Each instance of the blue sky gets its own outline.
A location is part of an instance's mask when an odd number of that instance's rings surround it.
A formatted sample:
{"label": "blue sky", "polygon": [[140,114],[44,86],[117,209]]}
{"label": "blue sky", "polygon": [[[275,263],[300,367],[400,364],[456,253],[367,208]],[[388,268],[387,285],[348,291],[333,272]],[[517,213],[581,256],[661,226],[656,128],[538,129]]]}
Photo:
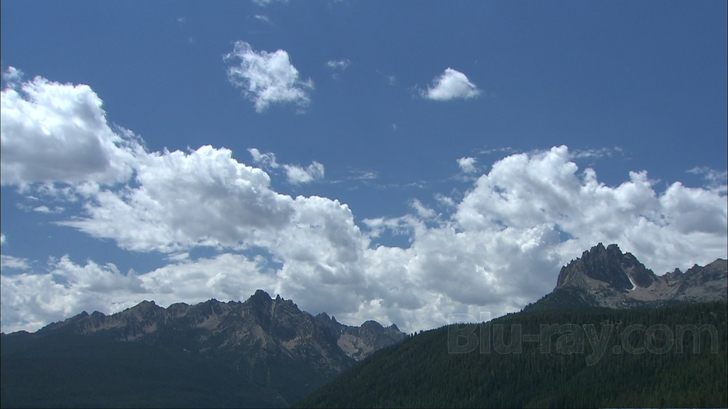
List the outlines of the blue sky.
{"label": "blue sky", "polygon": [[445,325],[449,314],[514,312],[552,290],[560,267],[598,242],[620,244],[658,274],[726,257],[727,78],[726,2],[434,1],[288,1],[246,2],[2,2],[2,331],[34,329],[85,310],[112,313],[149,299],[161,303],[244,300],[259,288],[292,300],[311,314],[325,311],[352,325],[371,319],[412,331]]}

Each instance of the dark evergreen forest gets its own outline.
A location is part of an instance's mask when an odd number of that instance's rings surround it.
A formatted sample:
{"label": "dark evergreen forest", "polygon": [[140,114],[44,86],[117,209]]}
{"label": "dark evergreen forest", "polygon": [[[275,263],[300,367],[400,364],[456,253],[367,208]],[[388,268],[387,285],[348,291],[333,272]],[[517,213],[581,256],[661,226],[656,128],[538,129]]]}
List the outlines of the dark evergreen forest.
{"label": "dark evergreen forest", "polygon": [[715,302],[629,310],[615,310],[596,308],[525,312],[508,315],[485,324],[453,325],[421,333],[389,348],[379,351],[293,406],[300,407],[645,407],[727,407],[726,303]]}

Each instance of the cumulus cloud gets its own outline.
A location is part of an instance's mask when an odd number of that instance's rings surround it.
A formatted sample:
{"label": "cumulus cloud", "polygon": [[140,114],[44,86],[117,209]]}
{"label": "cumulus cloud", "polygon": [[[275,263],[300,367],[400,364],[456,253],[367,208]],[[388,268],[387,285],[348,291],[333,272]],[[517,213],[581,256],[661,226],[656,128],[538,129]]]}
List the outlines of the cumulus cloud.
{"label": "cumulus cloud", "polygon": [[468,173],[468,174],[476,172],[475,164],[476,160],[475,158],[471,157],[465,157],[457,159],[458,164],[460,168],[464,173]]}
{"label": "cumulus cloud", "polygon": [[443,74],[433,80],[433,85],[426,90],[428,91],[422,91],[422,96],[428,99],[440,101],[445,101],[457,98],[469,99],[477,97],[481,92],[464,74],[451,68],[447,68]]}
{"label": "cumulus cloud", "polygon": [[[273,154],[250,149],[255,167],[236,161],[230,150],[205,146],[185,152],[131,150],[129,184],[111,185],[95,171],[72,173],[61,168],[57,178],[38,186],[33,195],[44,189],[59,202],[76,200],[84,211],[61,222],[96,238],[112,239],[122,250],[165,253],[167,265],[148,272],[122,272],[104,260],[89,260],[80,264],[66,255],[45,265],[5,254],[10,247],[3,243],[2,272],[2,330],[33,329],[84,310],[112,313],[150,298],[165,306],[175,302],[199,302],[213,297],[223,300],[244,300],[258,288],[295,300],[302,309],[314,313],[325,311],[345,323],[358,325],[369,319],[396,324],[408,332],[445,325],[450,313],[500,315],[517,310],[553,289],[559,268],[598,242],[619,244],[624,251],[630,251],[658,274],[727,256],[727,206],[725,189],[689,187],[677,182],[660,191],[645,171],[631,172],[621,184],[612,187],[600,182],[594,169],[579,169],[566,145],[536,152],[511,154],[495,162],[488,173],[480,175],[465,194],[436,195],[436,200],[450,213],[438,214],[419,199],[411,199],[412,214],[367,219],[358,224],[350,207],[336,200],[319,196],[293,197],[273,190],[267,169],[299,169],[298,181],[323,177],[324,167],[316,162],[306,168],[278,164]],[[407,246],[373,245],[373,237],[404,236]],[[212,257],[191,258],[192,248],[214,248]],[[56,101],[60,107],[76,103],[73,92]],[[86,133],[67,133],[70,146],[87,137]],[[54,182],[75,181],[71,186],[55,187]],[[16,178],[7,183],[20,184],[33,178]],[[19,162],[17,167],[33,167],[32,163]],[[29,120],[30,130],[40,126]],[[60,155],[56,162],[68,164]]]}
{"label": "cumulus cloud", "polygon": [[256,236],[286,224],[292,215],[292,199],[270,190],[270,176],[260,169],[250,167],[233,160],[231,150],[204,146],[190,153],[172,152],[153,153],[141,158],[135,174],[139,188],[126,187],[118,190],[98,190],[92,194],[93,199],[83,204],[86,215],[60,224],[74,227],[95,237],[115,239],[120,247],[131,250],[173,252],[191,248],[197,245],[234,247],[243,245]]}
{"label": "cumulus cloud", "polygon": [[[70,223],[94,236],[114,239],[124,248],[142,251],[187,248],[215,243],[221,246],[264,249],[268,257],[223,253],[207,258],[172,257],[166,267],[124,279],[111,267],[87,262],[86,266],[75,265],[67,257],[48,271],[3,276],[3,290],[16,295],[3,296],[3,328],[30,328],[84,309],[112,312],[147,298],[165,305],[176,301],[195,302],[214,297],[221,299],[244,299],[258,288],[296,300],[301,308],[314,313],[325,311],[352,325],[374,318],[386,324],[394,322],[407,331],[444,325],[450,313],[501,315],[521,308],[552,289],[560,267],[598,242],[617,243],[659,274],[726,256],[726,196],[714,190],[673,185],[658,193],[645,172],[632,172],[628,180],[615,187],[599,183],[592,168],[581,171],[570,161],[568,149],[562,146],[543,152],[511,155],[495,163],[490,172],[481,176],[460,202],[441,195],[440,201],[455,208],[451,217],[434,219],[435,212],[416,199],[410,203],[416,215],[363,220],[364,232],[355,224],[351,209],[335,200],[316,196],[291,198],[271,191],[265,176],[234,162],[228,153],[207,147],[196,152],[159,154],[158,159],[178,164],[155,167],[160,179],[142,179],[139,189],[154,198],[133,199],[137,192],[115,195],[124,205],[101,198],[113,193],[99,190],[85,220]],[[263,193],[259,221],[235,213],[257,204],[248,203],[244,184]],[[409,247],[370,246],[371,239],[386,233],[409,236]],[[195,197],[206,197],[207,189],[220,189],[207,210]],[[202,161],[215,171],[201,174],[193,162]],[[111,298],[115,304],[99,304],[103,296]],[[37,299],[22,294],[45,294]],[[161,203],[158,211],[149,204]],[[278,209],[266,213],[262,208]]]}
{"label": "cumulus cloud", "polygon": [[[83,181],[92,181],[103,184],[113,184],[127,180],[131,174],[136,151],[142,148],[136,141],[112,131],[107,123],[100,98],[86,85],[61,84],[38,77],[20,84],[8,82],[2,92],[1,111],[1,159],[3,185],[53,181],[72,183]],[[16,77],[18,73],[11,68],[5,76]]]}
{"label": "cumulus cloud", "polygon": [[271,53],[265,51],[255,52],[247,42],[237,40],[233,51],[224,56],[224,61],[239,60],[241,64],[229,67],[227,71],[229,80],[234,86],[242,88],[245,96],[255,103],[256,112],[264,112],[270,104],[279,103],[292,103],[303,109],[310,101],[308,94],[314,87],[312,80],[302,81],[299,77],[299,72],[290,62],[288,53],[282,49]]}

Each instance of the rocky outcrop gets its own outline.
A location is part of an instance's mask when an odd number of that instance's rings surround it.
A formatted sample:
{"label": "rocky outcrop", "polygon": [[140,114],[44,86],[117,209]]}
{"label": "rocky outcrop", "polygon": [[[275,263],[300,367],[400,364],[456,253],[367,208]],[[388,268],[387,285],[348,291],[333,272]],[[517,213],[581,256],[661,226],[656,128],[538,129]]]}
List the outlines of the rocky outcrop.
{"label": "rocky outcrop", "polygon": [[367,357],[377,350],[394,344],[404,339],[405,334],[400,331],[395,324],[385,327],[375,321],[367,321],[359,327],[345,325],[336,321],[335,317],[329,317],[325,312],[316,316],[316,320],[326,327],[337,340],[337,344],[341,350],[345,352],[348,356],[358,361]]}
{"label": "rocky outcrop", "polygon": [[727,301],[728,271],[726,260],[718,259],[704,267],[696,265],[684,272],[676,269],[659,277],[641,263],[629,252],[623,253],[615,243],[606,247],[600,244],[583,253],[581,257],[573,260],[560,271],[554,291],[525,309],[533,309],[594,306],[613,308],[632,308],[642,306],[655,306],[669,303],[723,301]]}

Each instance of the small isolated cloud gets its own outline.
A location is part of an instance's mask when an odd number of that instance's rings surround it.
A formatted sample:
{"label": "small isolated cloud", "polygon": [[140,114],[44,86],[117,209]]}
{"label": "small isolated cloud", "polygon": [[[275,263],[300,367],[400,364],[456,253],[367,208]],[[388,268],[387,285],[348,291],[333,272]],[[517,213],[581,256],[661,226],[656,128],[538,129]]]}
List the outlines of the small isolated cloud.
{"label": "small isolated cloud", "polygon": [[242,88],[246,97],[255,103],[256,112],[260,113],[266,110],[271,103],[293,103],[302,108],[310,102],[308,92],[314,88],[313,80],[302,81],[299,77],[299,72],[291,63],[287,52],[283,50],[278,50],[272,53],[264,51],[257,52],[245,41],[236,41],[233,51],[224,56],[225,61],[238,59],[242,62],[238,65],[228,67],[227,73],[229,81],[235,86]]}
{"label": "small isolated cloud", "polygon": [[328,67],[335,70],[339,69],[343,71],[350,65],[350,61],[347,59],[341,59],[343,60],[333,61],[328,61],[327,64]]}
{"label": "small isolated cloud", "polygon": [[443,206],[450,208],[457,206],[455,202],[452,198],[438,193],[434,196],[438,203]]}
{"label": "small isolated cloud", "polygon": [[61,207],[56,207],[53,209],[51,209],[44,205],[42,205],[34,208],[33,210],[37,212],[49,214],[55,214],[63,212],[64,209]]}
{"label": "small isolated cloud", "polygon": [[322,179],[324,176],[324,166],[320,163],[313,161],[312,164],[305,168],[293,165],[283,165],[286,171],[289,183],[294,184],[299,184],[313,182],[311,181]]}
{"label": "small isolated cloud", "polygon": [[593,159],[598,159],[604,157],[611,157],[614,152],[622,152],[622,149],[618,147],[612,148],[601,148],[597,149],[575,150],[570,152],[570,158],[575,159],[586,159],[584,158]]}
{"label": "small isolated cloud", "polygon": [[259,6],[264,7],[265,7],[270,4],[276,2],[287,3],[287,0],[253,0],[251,1]]}
{"label": "small isolated cloud", "polygon": [[469,173],[467,174],[474,173],[476,170],[475,166],[476,159],[472,157],[464,157],[457,159],[457,161],[459,166],[464,173]]}
{"label": "small isolated cloud", "polygon": [[270,23],[270,21],[268,17],[264,15],[258,14],[259,15],[255,15],[255,18],[261,21],[266,23]]}
{"label": "small isolated cloud", "polygon": [[426,92],[422,91],[421,93],[424,98],[441,101],[445,101],[457,98],[469,99],[477,97],[481,92],[464,74],[448,67],[443,74],[433,80],[433,86],[428,88]]}
{"label": "small isolated cloud", "polygon": [[6,236],[2,233],[0,233],[0,245],[4,245],[6,242]]}
{"label": "small isolated cloud", "polygon": [[377,178],[378,176],[376,172],[368,171],[356,170],[352,170],[351,173],[356,174],[348,179],[353,180],[373,180]]}
{"label": "small isolated cloud", "polygon": [[509,154],[514,153],[517,151],[516,150],[510,147],[499,147],[501,148],[497,148],[483,149],[478,152],[481,154],[487,155],[494,154]]}
{"label": "small isolated cloud", "polygon": [[253,162],[256,164],[266,168],[270,168],[274,169],[279,167],[278,163],[276,162],[276,158],[274,153],[261,153],[258,149],[254,148],[247,149],[253,158]]}

